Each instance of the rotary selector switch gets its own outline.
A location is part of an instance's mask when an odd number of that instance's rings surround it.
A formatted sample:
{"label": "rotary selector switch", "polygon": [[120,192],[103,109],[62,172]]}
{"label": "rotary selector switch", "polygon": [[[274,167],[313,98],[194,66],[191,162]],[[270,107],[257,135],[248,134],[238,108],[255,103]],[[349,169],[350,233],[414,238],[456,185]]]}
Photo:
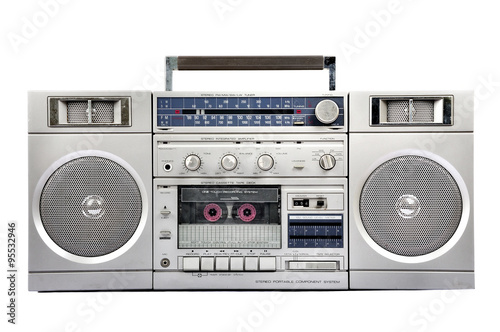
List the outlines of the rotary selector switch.
{"label": "rotary selector switch", "polygon": [[326,124],[330,124],[334,122],[337,118],[339,115],[339,107],[334,101],[327,99],[320,101],[317,105],[315,109],[315,115],[318,120],[322,123]]}
{"label": "rotary selector switch", "polygon": [[237,167],[238,163],[237,159],[234,155],[230,154],[227,154],[223,156],[221,160],[221,165],[223,169],[227,171],[231,171],[235,169]]}
{"label": "rotary selector switch", "polygon": [[184,163],[186,168],[191,171],[195,171],[199,169],[201,165],[201,160],[199,156],[193,154],[186,156]]}
{"label": "rotary selector switch", "polygon": [[336,164],[336,161],[333,155],[329,154],[324,154],[324,155],[320,157],[319,164],[322,169],[326,170],[330,170],[334,168]]}
{"label": "rotary selector switch", "polygon": [[270,170],[274,165],[274,159],[268,154],[263,154],[258,158],[257,163],[258,166],[261,170],[266,171]]}

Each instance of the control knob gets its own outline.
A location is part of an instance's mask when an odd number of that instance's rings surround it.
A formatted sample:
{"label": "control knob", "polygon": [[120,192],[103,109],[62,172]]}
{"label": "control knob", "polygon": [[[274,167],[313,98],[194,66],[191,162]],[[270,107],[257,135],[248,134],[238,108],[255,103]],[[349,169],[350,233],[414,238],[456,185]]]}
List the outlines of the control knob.
{"label": "control knob", "polygon": [[199,169],[201,165],[201,160],[199,156],[192,154],[188,156],[187,156],[184,162],[186,168],[191,171],[195,171]]}
{"label": "control knob", "polygon": [[268,154],[263,154],[258,158],[257,163],[258,166],[261,170],[266,171],[270,170],[274,165],[274,159]]}
{"label": "control knob", "polygon": [[315,115],[318,120],[322,123],[326,124],[330,124],[334,122],[337,118],[339,115],[339,107],[334,101],[327,99],[320,101],[317,105],[315,109]]}
{"label": "control knob", "polygon": [[329,154],[324,154],[324,155],[320,157],[319,164],[322,169],[326,170],[330,170],[334,168],[336,164],[336,161],[333,155]]}
{"label": "control knob", "polygon": [[221,166],[227,171],[231,171],[235,169],[237,167],[238,163],[238,162],[235,156],[231,154],[227,154],[223,156],[221,160]]}

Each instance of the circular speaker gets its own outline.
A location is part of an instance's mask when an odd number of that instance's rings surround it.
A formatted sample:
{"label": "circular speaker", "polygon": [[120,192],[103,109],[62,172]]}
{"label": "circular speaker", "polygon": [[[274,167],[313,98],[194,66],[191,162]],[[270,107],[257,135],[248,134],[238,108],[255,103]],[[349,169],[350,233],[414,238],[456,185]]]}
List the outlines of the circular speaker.
{"label": "circular speaker", "polygon": [[38,205],[39,209],[39,222],[50,239],[66,253],[82,257],[98,257],[110,254],[124,247],[136,234],[143,218],[144,200],[142,191],[135,178],[124,166],[124,161],[117,162],[102,156],[91,155],[83,156],[67,160],[48,176],[40,192]]}
{"label": "circular speaker", "polygon": [[442,165],[430,159],[415,155],[405,155],[388,160],[376,168],[367,179],[361,192],[359,205],[362,224],[370,238],[379,246],[391,253],[402,256],[412,257],[425,255],[437,250],[446,244],[456,232],[461,220],[463,207],[461,191],[454,178]]}

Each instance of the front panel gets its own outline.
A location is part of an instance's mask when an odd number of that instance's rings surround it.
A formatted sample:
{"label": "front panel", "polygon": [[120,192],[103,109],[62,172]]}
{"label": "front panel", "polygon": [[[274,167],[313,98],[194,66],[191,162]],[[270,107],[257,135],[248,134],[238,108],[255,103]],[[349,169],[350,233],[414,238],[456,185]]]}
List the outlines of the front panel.
{"label": "front panel", "polygon": [[162,290],[191,289],[324,289],[424,289],[474,288],[473,221],[473,139],[472,94],[465,92],[323,92],[311,93],[199,92],[61,92],[42,91],[29,93],[29,177],[30,235],[29,289],[42,291],[63,290],[150,289]]}

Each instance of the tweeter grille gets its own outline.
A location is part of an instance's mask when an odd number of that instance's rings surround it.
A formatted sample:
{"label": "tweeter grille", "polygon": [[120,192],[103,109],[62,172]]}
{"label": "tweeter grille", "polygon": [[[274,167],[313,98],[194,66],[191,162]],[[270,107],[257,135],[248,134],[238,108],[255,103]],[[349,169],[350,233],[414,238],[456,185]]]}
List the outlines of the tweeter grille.
{"label": "tweeter grille", "polygon": [[74,159],[64,164],[51,174],[41,192],[39,205],[41,222],[48,236],[62,249],[74,255],[85,257],[96,257],[108,254],[115,251],[127,243],[135,233],[141,221],[142,208],[142,199],[139,187],[130,173],[118,163],[106,158],[94,156],[86,156]]}
{"label": "tweeter grille", "polygon": [[48,97],[49,119],[49,126],[73,126],[80,127],[95,126],[99,127],[118,126],[131,126],[131,97]]}
{"label": "tweeter grille", "polygon": [[433,101],[421,100],[414,100],[413,103],[413,107],[414,111],[413,116],[413,122],[422,123],[430,123],[434,121],[434,103]]}
{"label": "tweeter grille", "polygon": [[88,102],[86,101],[68,101],[67,104],[67,122],[71,124],[79,124],[77,123],[83,124],[88,122]]}
{"label": "tweeter grille", "polygon": [[404,123],[408,122],[419,123],[430,123],[434,122],[434,101],[422,100],[417,100],[407,99],[405,100],[393,100],[387,101],[387,121],[390,123]]}
{"label": "tweeter grille", "polygon": [[359,209],[362,223],[367,233],[376,244],[393,254],[411,257],[425,255],[438,249],[447,243],[458,228],[462,213],[462,196],[459,188],[453,177],[443,166],[432,160],[424,157],[413,155],[407,155],[388,160],[373,171],[366,181],[361,192]]}
{"label": "tweeter grille", "polygon": [[409,101],[407,100],[394,100],[387,102],[387,118],[388,122],[409,122],[409,115],[408,111],[409,107]]}
{"label": "tweeter grille", "polygon": [[93,108],[92,119],[93,124],[94,123],[113,123],[114,121],[114,102],[110,101],[96,101],[92,103]]}

